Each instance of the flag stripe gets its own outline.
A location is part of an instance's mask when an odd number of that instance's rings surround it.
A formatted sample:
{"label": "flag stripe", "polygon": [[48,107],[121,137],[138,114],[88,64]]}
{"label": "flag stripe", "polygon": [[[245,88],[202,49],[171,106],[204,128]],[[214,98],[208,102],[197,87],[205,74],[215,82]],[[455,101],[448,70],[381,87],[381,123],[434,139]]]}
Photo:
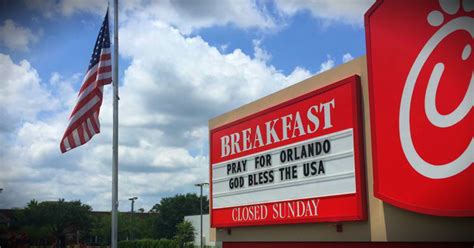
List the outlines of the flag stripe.
{"label": "flag stripe", "polygon": [[64,140],[64,145],[66,150],[72,149],[71,148],[71,147],[69,143],[68,138],[67,138],[65,139]]}
{"label": "flag stripe", "polygon": [[81,144],[80,139],[79,141],[78,131],[79,130],[75,129],[74,130],[72,133],[73,138],[75,146],[79,146],[77,145]]}
{"label": "flag stripe", "polygon": [[91,92],[83,97],[81,98],[83,99],[78,100],[75,107],[72,112],[70,117],[70,121],[72,121],[73,116],[74,116],[86,105],[92,100],[95,98],[99,98],[99,100],[103,98],[102,97],[101,92],[96,89],[98,88],[94,88]]}
{"label": "flag stripe", "polygon": [[100,79],[102,80],[98,80],[97,83],[98,86],[103,86],[109,84],[110,84],[110,80],[108,79]]}
{"label": "flag stripe", "polygon": [[89,135],[86,124],[84,121],[82,124],[81,130],[82,128],[83,132],[84,142],[87,142],[89,139]]}
{"label": "flag stripe", "polygon": [[98,73],[99,75],[103,75],[105,73],[111,73],[112,69],[112,67],[110,66],[102,66],[104,67],[99,67]]}
{"label": "flag stripe", "polygon": [[100,102],[100,98],[97,96],[95,96],[91,99],[85,104],[81,106],[81,107],[70,119],[70,123],[69,125],[71,126],[82,116],[95,105],[99,102]]}
{"label": "flag stripe", "polygon": [[97,127],[96,130],[98,134],[100,131],[100,123],[98,117],[98,112],[94,112],[93,115],[93,122],[96,126]]}
{"label": "flag stripe", "polygon": [[111,58],[111,54],[110,52],[106,53],[103,52],[101,55],[100,59],[103,60],[110,60]]}
{"label": "flag stripe", "polygon": [[78,132],[79,139],[81,144],[85,143],[84,132],[83,134],[82,122],[81,125],[76,129]]}
{"label": "flag stripe", "polygon": [[94,117],[92,115],[90,120],[93,128],[93,129],[96,134],[99,133],[100,129],[98,124],[97,126],[97,124]]}
{"label": "flag stripe", "polygon": [[102,73],[98,75],[97,80],[103,80],[110,79],[112,77],[112,73],[110,68],[109,72]]}
{"label": "flag stripe", "polygon": [[94,131],[94,127],[92,125],[91,120],[89,117],[87,120],[87,125],[89,130],[91,134],[91,137],[95,134],[97,133]]}
{"label": "flag stripe", "polygon": [[[81,88],[79,94],[86,88],[95,82],[95,78],[96,80],[98,73],[98,69],[100,74],[101,73],[100,70],[107,70],[102,68],[110,68],[110,72],[112,69],[113,68],[109,65],[105,65],[103,66],[99,66],[92,69],[95,70],[90,73],[87,73],[85,79]],[[110,76],[110,83],[112,79]],[[107,72],[109,71],[105,71],[103,72]],[[110,64],[110,61],[109,62]]]}
{"label": "flag stripe", "polygon": [[[79,96],[77,101],[79,106],[80,102],[83,102],[86,98],[92,91],[96,89],[95,85],[91,85],[85,89]],[[76,114],[74,113],[78,111],[73,111],[71,115]]]}
{"label": "flag stripe", "polygon": [[87,140],[89,140],[93,135],[89,128],[89,127],[87,123],[87,119],[83,124],[85,130],[87,135]]}
{"label": "flag stripe", "polygon": [[[71,132],[79,126],[84,122],[91,116],[100,109],[100,103],[98,103],[89,110],[87,112],[68,128],[67,132]],[[94,130],[95,133],[98,133],[97,130]]]}
{"label": "flag stripe", "polygon": [[84,86],[87,80],[88,81],[91,77],[92,75],[96,73],[100,65],[100,67],[111,66],[112,64],[111,58],[106,60],[102,60],[98,61],[101,62],[97,64],[92,67],[87,71],[85,76],[84,77],[82,84]]}
{"label": "flag stripe", "polygon": [[71,132],[68,136],[67,138],[71,148],[77,147],[76,146],[76,144],[73,137],[73,133]]}

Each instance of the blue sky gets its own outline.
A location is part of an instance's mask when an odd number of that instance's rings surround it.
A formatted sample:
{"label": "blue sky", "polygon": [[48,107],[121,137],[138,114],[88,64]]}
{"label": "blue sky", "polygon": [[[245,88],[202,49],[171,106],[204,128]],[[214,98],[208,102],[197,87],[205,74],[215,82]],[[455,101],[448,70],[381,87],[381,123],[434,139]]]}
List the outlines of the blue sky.
{"label": "blue sky", "polygon": [[[197,192],[194,183],[208,180],[208,153],[207,120],[213,117],[365,54],[365,35],[363,25],[363,15],[373,2],[352,0],[330,1],[321,0],[309,1],[219,1],[215,0],[193,1],[125,1],[120,7],[120,90],[122,99],[120,105],[120,210],[128,209],[127,199],[131,196],[139,196],[136,207],[148,210],[163,197],[178,193]],[[2,147],[0,154],[0,188],[4,188],[0,201],[0,208],[22,207],[30,200],[79,199],[98,210],[110,210],[111,110],[111,88],[107,87],[101,114],[102,133],[83,146],[61,156],[59,144],[89,59],[107,5],[106,1],[43,0],[0,1],[0,70],[4,78],[0,85],[0,143]]]}

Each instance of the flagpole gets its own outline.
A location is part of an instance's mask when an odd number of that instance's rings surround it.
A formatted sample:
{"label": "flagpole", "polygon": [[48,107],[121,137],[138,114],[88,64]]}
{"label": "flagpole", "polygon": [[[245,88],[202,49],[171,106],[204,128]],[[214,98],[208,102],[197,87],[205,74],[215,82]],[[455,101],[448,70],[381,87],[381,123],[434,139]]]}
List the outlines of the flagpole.
{"label": "flagpole", "polygon": [[114,45],[113,68],[113,147],[112,170],[112,215],[111,242],[112,248],[118,248],[118,181],[118,98],[118,87],[119,83],[118,76],[118,13],[118,0],[114,0]]}

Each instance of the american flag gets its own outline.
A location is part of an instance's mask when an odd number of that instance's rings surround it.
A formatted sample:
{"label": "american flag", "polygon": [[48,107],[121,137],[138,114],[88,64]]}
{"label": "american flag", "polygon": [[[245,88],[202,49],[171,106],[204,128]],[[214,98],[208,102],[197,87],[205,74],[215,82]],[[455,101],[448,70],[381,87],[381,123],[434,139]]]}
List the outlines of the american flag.
{"label": "american flag", "polygon": [[68,126],[61,141],[60,146],[61,152],[64,153],[74,148],[84,144],[88,141],[96,134],[100,132],[99,113],[103,98],[103,86],[112,82],[112,74],[110,41],[108,17],[108,9],[98,35],[87,72],[84,78],[78,95],[77,102],[70,116]]}

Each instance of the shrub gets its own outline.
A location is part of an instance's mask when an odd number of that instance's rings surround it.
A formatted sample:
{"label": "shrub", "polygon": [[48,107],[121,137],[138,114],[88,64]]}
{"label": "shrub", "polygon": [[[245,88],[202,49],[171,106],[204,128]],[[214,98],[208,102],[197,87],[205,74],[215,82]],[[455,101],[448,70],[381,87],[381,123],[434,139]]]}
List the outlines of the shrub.
{"label": "shrub", "polygon": [[147,239],[143,239],[141,240],[137,240],[129,241],[131,240],[125,241],[121,241],[118,243],[118,247],[121,248],[177,248],[179,247],[177,241],[173,240],[163,239],[157,240]]}

